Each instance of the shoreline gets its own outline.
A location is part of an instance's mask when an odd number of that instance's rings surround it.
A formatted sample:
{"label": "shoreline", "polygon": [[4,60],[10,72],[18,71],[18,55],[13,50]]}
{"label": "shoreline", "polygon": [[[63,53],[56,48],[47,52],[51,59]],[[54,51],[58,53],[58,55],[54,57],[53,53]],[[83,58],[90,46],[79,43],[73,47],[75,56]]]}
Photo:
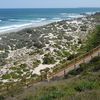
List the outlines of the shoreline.
{"label": "shoreline", "polygon": [[[13,25],[2,27],[1,26],[0,35],[2,35],[7,33],[18,32],[28,28],[35,28],[44,26],[50,24],[57,22],[66,21],[70,22],[71,21],[78,20],[80,18],[84,18],[88,16],[89,15],[84,15],[80,17],[78,16],[79,17],[74,17],[69,19],[65,19],[51,20],[50,22],[50,20],[38,23],[30,23],[15,25]],[[7,28],[5,30],[1,28]]]}
{"label": "shoreline", "polygon": [[0,35],[6,34],[14,32],[18,32],[24,30],[25,29],[36,28],[44,26],[50,24],[57,22],[65,21],[69,21],[67,22],[78,20],[80,18],[84,18],[88,16],[85,16],[81,17],[69,19],[63,20],[65,19],[52,21],[47,21],[40,23],[30,23],[19,25],[14,25],[18,27],[16,27],[12,29],[13,28],[5,30],[1,31],[0,30]]}
{"label": "shoreline", "polygon": [[[73,12],[73,11],[69,13],[70,12],[64,11],[60,11],[55,13],[58,15],[53,14],[53,15],[49,20],[47,16],[43,16],[41,17],[37,16],[36,19],[34,16],[31,20],[26,18],[26,19],[20,19],[22,20],[21,22],[19,17],[17,20],[17,18],[13,18],[11,17],[13,16],[9,16],[12,18],[9,18],[6,16],[8,21],[6,22],[14,22],[11,24],[6,24],[2,25],[3,21],[2,17],[0,20],[1,24],[0,22],[0,35],[2,34],[16,32],[20,31],[27,28],[34,28],[39,27],[50,24],[52,23],[61,21],[66,20],[71,21],[69,20],[74,20],[79,18],[83,18],[87,16],[92,16],[90,15],[97,13],[95,12],[100,12],[99,10],[92,10],[94,11],[90,10],[88,11],[88,10],[81,12]],[[28,20],[26,21],[25,22],[25,23],[22,22],[25,20]],[[20,22],[19,24],[15,22],[18,22],[16,21]],[[67,8],[63,8],[66,9],[67,11]],[[39,14],[37,13],[36,13],[37,15]],[[20,14],[22,13],[17,13]],[[24,15],[23,17],[25,17]],[[11,14],[11,11],[10,12]]]}
{"label": "shoreline", "polygon": [[[53,22],[44,22],[40,23],[36,23],[38,24],[32,23],[28,24],[24,25],[26,24],[20,25],[18,25],[18,27],[12,29],[8,29],[6,30],[0,31],[0,35],[6,34],[7,33],[18,32],[28,28],[34,28],[39,27],[53,23],[55,23]],[[58,22],[59,21],[57,21],[54,22]]]}

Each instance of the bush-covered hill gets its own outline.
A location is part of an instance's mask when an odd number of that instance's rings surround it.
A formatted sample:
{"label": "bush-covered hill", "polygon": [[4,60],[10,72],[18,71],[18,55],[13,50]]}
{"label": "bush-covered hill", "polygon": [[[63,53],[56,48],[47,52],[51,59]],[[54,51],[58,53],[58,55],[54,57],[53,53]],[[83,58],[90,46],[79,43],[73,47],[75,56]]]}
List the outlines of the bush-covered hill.
{"label": "bush-covered hill", "polygon": [[1,99],[0,100],[100,100],[100,68],[100,57],[94,57],[90,62],[86,64],[86,63],[80,65],[80,68],[73,70],[67,74],[65,78],[57,81],[46,82],[46,83],[44,82],[37,85],[35,85],[29,88],[24,90],[24,91],[20,89],[21,90],[15,89],[13,89],[9,91],[8,95],[0,96]]}
{"label": "bush-covered hill", "polygon": [[[87,64],[86,63],[80,65],[80,68],[79,68],[68,73],[67,77],[65,78],[65,80],[57,81],[56,82],[51,82],[50,84],[49,83],[45,85],[39,87],[37,87],[37,89],[36,89],[35,93],[32,94],[32,93],[29,93],[29,95],[26,96],[23,100],[34,100],[35,97],[35,100],[72,100],[73,98],[74,100],[99,100],[100,99],[100,95],[99,95],[100,94],[100,57],[96,57],[92,59],[91,61]],[[67,80],[66,78],[68,78]],[[71,79],[70,79],[71,78]]]}
{"label": "bush-covered hill", "polygon": [[[37,84],[30,87],[26,89],[23,89],[22,84],[20,84],[14,87],[13,84],[8,82],[6,85],[6,86],[11,88],[10,89],[7,94],[2,95],[0,96],[0,100],[99,100],[100,98],[100,57],[94,57],[90,62],[86,64],[86,63],[80,65],[80,68],[71,71],[62,79],[57,81],[45,82],[40,82],[40,84]],[[34,58],[35,55],[36,57],[36,54],[44,55],[43,59],[42,64],[46,64],[55,63],[55,60],[59,60],[65,57],[66,59],[66,56],[72,59],[73,59],[73,55],[69,55],[69,52],[66,52],[66,49],[70,49],[68,47],[65,47],[66,41],[63,41],[66,36],[66,38],[67,42],[69,39],[70,42],[72,47],[71,49],[74,49],[75,44],[72,44],[76,42],[75,41],[72,41],[71,43],[71,40],[75,39],[79,41],[76,41],[80,43],[77,44],[81,44],[81,41],[78,39],[80,38],[75,38],[76,36],[73,38],[73,31],[70,37],[64,35],[66,35],[66,31],[63,35],[59,34],[63,32],[63,30],[61,29],[59,29],[66,21],[62,21],[60,22],[56,22],[61,25],[57,28],[60,30],[59,33],[56,34],[54,30],[54,33],[53,34],[49,33],[49,36],[47,33],[47,29],[48,31],[50,27],[50,32],[52,31],[52,25],[55,25],[55,23],[45,26],[44,26],[41,28],[37,28],[37,32],[38,31],[42,29],[43,32],[39,39],[41,40],[42,39],[44,40],[46,44],[42,47],[43,49],[42,51],[38,48],[42,46],[37,47],[37,44],[33,44],[35,48],[36,51],[33,51],[26,52],[25,50],[30,49],[30,48],[33,50],[34,48],[33,48],[29,47],[28,49],[27,45],[28,41],[24,42],[26,43],[25,45],[27,48],[23,49],[21,49],[22,51],[22,56],[24,51],[28,57]],[[26,63],[21,64],[19,61],[15,61],[17,62],[13,62],[13,66],[14,64],[15,66],[9,68],[9,73],[5,74],[2,76],[4,80],[10,80],[11,83],[12,81],[12,79],[18,79],[18,80],[22,79],[24,84],[25,82],[26,84],[26,78],[31,77],[27,80],[30,81],[39,77],[35,74],[32,74]],[[90,33],[88,36],[87,41],[85,41],[81,48],[77,50],[81,55],[81,52],[86,52],[94,48],[99,45],[100,45],[100,26],[98,25],[94,31],[90,32]],[[32,59],[32,64],[33,69],[38,66],[41,62],[40,60],[36,60]],[[33,38],[35,36],[29,35],[31,32],[35,35],[30,29],[25,30],[26,35],[28,34],[29,36]],[[49,53],[53,50],[49,51],[50,47],[56,48],[58,49],[54,49],[53,52],[56,52],[56,57],[52,54],[54,53]],[[18,41],[22,38],[24,34],[19,32],[17,35],[18,36],[22,35],[21,36]],[[9,37],[11,38],[6,40],[11,41],[16,41],[13,39],[11,39],[12,36]],[[9,42],[4,42],[6,41],[5,39],[0,41],[5,41],[2,43],[8,43],[9,45]],[[25,57],[22,57],[21,61],[22,60],[26,62],[24,58]],[[66,60],[65,58],[61,63],[65,62]],[[8,53],[9,50],[3,49]],[[60,48],[62,47],[63,45],[65,49]],[[69,43],[69,42],[68,42],[68,46],[70,46]],[[4,53],[2,50],[1,54]],[[62,26],[65,28],[66,28],[66,26]],[[9,35],[9,33],[7,37],[8,39]],[[16,46],[17,45],[14,46],[14,50]],[[20,49],[19,51],[17,51],[21,53]],[[4,35],[3,38],[6,38]],[[55,33],[56,35],[57,37],[55,37]],[[2,55],[0,55],[1,57],[2,59]],[[9,49],[11,50],[10,46]],[[26,55],[25,58],[27,58],[27,57]],[[96,15],[95,15],[96,17],[98,16]],[[33,43],[32,40],[31,43]],[[40,43],[42,42],[43,44],[42,40]],[[48,43],[49,45],[49,46],[47,45]],[[6,58],[6,57],[7,56],[3,57]],[[46,27],[45,29],[43,28]],[[55,28],[53,29],[56,30]],[[14,34],[16,33],[11,33]],[[49,44],[48,42],[49,39]],[[55,42],[56,44],[53,43]],[[46,54],[44,53],[47,52]],[[62,68],[61,66],[60,69]],[[18,67],[17,65],[18,63]]]}
{"label": "bush-covered hill", "polygon": [[[0,82],[13,82],[22,80],[22,77],[26,77],[26,79],[33,78],[34,74],[40,75],[40,71],[44,69],[49,68],[52,70],[52,68],[59,64],[61,64],[66,61],[67,62],[69,62],[73,58],[75,54],[77,55],[81,46],[82,46],[82,40],[87,37],[88,31],[91,31],[94,27],[94,23],[91,22],[92,18],[89,19],[86,17],[83,18],[70,20],[69,21],[65,20],[57,22],[56,22],[46,25],[40,27],[24,29],[18,32],[14,32],[0,35],[0,71],[1,69],[0,76]],[[24,64],[25,65],[24,68],[19,66],[23,65]],[[20,72],[19,70],[20,68]]]}

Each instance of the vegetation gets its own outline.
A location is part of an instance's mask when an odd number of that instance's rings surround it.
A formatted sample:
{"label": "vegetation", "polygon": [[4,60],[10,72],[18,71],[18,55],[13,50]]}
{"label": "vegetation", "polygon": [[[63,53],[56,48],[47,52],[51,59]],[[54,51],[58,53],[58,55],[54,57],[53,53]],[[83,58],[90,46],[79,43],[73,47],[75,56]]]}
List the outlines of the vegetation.
{"label": "vegetation", "polygon": [[43,60],[43,64],[54,64],[55,62],[55,60],[53,56],[49,53],[47,54],[45,54]]}
{"label": "vegetation", "polygon": [[[69,75],[73,75],[73,78],[70,79],[70,78],[66,80],[65,78],[65,80],[61,80],[56,82],[57,81],[50,83],[52,84],[47,84],[43,85],[42,83],[41,88],[39,85],[35,91],[35,93],[33,93],[27,96],[22,100],[34,100],[31,98],[35,97],[35,100],[67,100],[65,99],[69,100],[73,100],[70,98],[74,98],[72,99],[77,100],[83,99],[81,100],[93,100],[92,97],[94,98],[95,96],[95,100],[99,100],[100,98],[99,94],[100,92],[100,80],[99,76],[100,76],[99,70],[94,72],[93,72],[95,67],[97,66],[97,63],[100,69],[100,57],[96,57],[94,58],[87,64],[81,64],[79,69],[80,69],[80,73],[78,73],[79,71],[77,68],[77,70],[73,70],[73,73],[74,71],[81,75],[77,78],[78,77],[74,77],[78,74],[72,73],[72,71],[67,74]],[[84,95],[85,99],[83,97]],[[80,99],[78,99],[76,98],[80,98]]]}
{"label": "vegetation", "polygon": [[[35,100],[73,100],[71,99],[78,100],[99,100],[100,98],[100,67],[100,57],[94,57],[89,63],[85,63],[80,65],[80,68],[77,68],[77,69],[70,72],[69,72],[63,80],[55,81],[48,83],[42,83],[35,86],[34,85],[31,87],[31,91],[30,92],[30,88],[24,91],[22,95],[21,93],[19,97],[19,93],[16,88],[14,89],[13,87],[9,92],[9,94],[5,95],[1,95],[0,98],[3,98],[0,100],[6,100],[5,98],[10,96],[14,98],[16,98],[15,94],[16,95],[17,93],[17,99],[22,100],[34,100],[35,97]],[[22,90],[19,84],[19,86],[20,94]],[[46,69],[47,73],[49,69]],[[98,67],[98,70],[93,70],[96,69],[97,69]],[[25,91],[26,94],[24,94]]]}
{"label": "vegetation", "polygon": [[90,33],[86,42],[85,50],[88,51],[89,51],[94,48],[100,45],[100,25],[96,26],[96,29],[91,33]]}
{"label": "vegetation", "polygon": [[37,61],[33,61],[33,68],[35,68],[42,62],[39,60],[35,60]]}
{"label": "vegetation", "polygon": [[95,57],[90,61],[91,62],[87,64],[85,63],[80,64],[80,67],[71,71],[68,73],[67,78],[69,74],[69,77],[71,75],[76,76],[74,75],[79,75],[80,73],[84,73],[89,72],[87,73],[92,72],[100,71],[100,57]]}
{"label": "vegetation", "polygon": [[[47,78],[47,73],[48,73],[50,69],[48,68],[45,69],[40,71],[41,75],[32,74],[26,64],[20,64],[19,66],[15,66],[10,68],[11,72],[6,74],[0,78],[5,79],[11,81],[5,84],[1,83],[0,87],[7,88],[8,93],[0,96],[0,100],[5,100],[5,98],[11,100],[11,98],[15,98],[15,100],[34,100],[35,97],[35,100],[76,100],[99,100],[100,98],[99,93],[100,95],[100,57],[95,57],[88,63],[84,63],[80,65],[80,67],[71,71],[66,75],[65,76],[63,80],[54,81],[49,82],[52,84],[45,83],[47,82],[42,82],[39,84],[35,85],[35,86],[31,84],[31,90],[30,88],[24,89],[25,91],[25,95],[22,87],[27,86],[28,88],[29,84],[27,83],[33,83],[36,81],[34,80],[39,80]],[[5,50],[5,51],[4,55],[0,54],[0,65],[4,65],[3,59],[7,57],[8,55],[9,47],[8,49],[8,45],[12,51],[13,50],[19,49],[24,47],[31,48],[35,48],[35,50],[41,49],[41,48],[45,47],[46,42],[48,44],[48,36],[46,39],[42,37],[41,36],[40,41],[37,41],[37,39],[40,35],[41,34],[45,33],[50,33],[50,32],[54,34],[56,30],[53,24],[51,24],[55,30],[51,31],[51,28],[44,27],[44,29],[47,28],[47,30],[44,30],[40,28],[32,29],[26,29],[21,31],[16,33],[18,34],[12,33],[12,35],[6,34],[5,36],[1,36],[2,38],[0,46],[2,42],[6,45],[1,47],[0,48],[0,49]],[[59,32],[60,34],[58,38],[58,40],[54,39],[56,41],[54,47],[58,49],[59,49],[59,51],[55,50],[58,56],[61,59],[65,57],[67,59],[62,60],[62,62],[65,60],[69,61],[78,55],[71,54],[61,47],[61,46],[65,46],[65,48],[72,46],[71,49],[73,48],[73,51],[75,51],[75,47],[71,44],[69,43],[72,39],[74,37],[70,36],[71,37],[64,36],[64,38],[68,40],[68,46],[66,46],[67,42],[62,41],[64,33],[64,31],[60,30]],[[82,49],[84,50],[85,48],[85,52],[89,51],[94,48],[100,45],[100,25],[98,25],[94,31],[90,34],[86,42],[86,44]],[[43,64],[53,64],[55,63],[57,59],[50,53],[45,54],[43,60]],[[56,71],[64,67],[67,63],[66,61],[66,63],[62,65],[62,64],[57,65],[54,70]],[[41,62],[38,60],[34,61],[33,62],[33,68],[35,68]],[[11,79],[21,79],[20,83],[18,82],[14,83],[17,85],[12,84]],[[40,53],[43,54],[41,50],[38,51],[29,53],[30,56]],[[81,26],[81,31],[86,31],[87,26]],[[61,23],[60,21],[60,25],[64,24],[63,20]],[[73,26],[71,30],[76,30]],[[80,42],[79,45],[83,41],[78,41],[76,42]],[[20,94],[19,93],[23,92],[23,94],[18,95]],[[67,25],[63,27],[67,28]],[[14,97],[16,95],[19,97]],[[15,47],[14,44],[11,43],[15,43]],[[6,97],[10,97],[10,99],[8,98]],[[77,43],[76,48],[78,45]],[[49,51],[49,49],[46,50]]]}

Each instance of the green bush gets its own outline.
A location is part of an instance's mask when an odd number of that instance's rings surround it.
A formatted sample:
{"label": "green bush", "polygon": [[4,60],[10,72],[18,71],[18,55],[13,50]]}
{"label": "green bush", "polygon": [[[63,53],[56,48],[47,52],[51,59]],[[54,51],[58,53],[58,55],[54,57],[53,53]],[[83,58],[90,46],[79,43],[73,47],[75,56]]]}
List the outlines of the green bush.
{"label": "green bush", "polygon": [[53,91],[43,95],[38,99],[41,100],[52,100],[63,97],[64,96],[64,92],[62,91],[57,91],[53,90]]}
{"label": "green bush", "polygon": [[20,67],[22,68],[26,68],[27,66],[27,64],[23,63],[25,64],[21,64]]}
{"label": "green bush", "polygon": [[12,72],[10,74],[13,79],[21,78],[16,74],[18,73]]}
{"label": "green bush", "polygon": [[0,95],[0,100],[5,100],[4,96]]}
{"label": "green bush", "polygon": [[82,81],[78,83],[76,87],[75,85],[75,90],[79,92],[87,90],[91,90],[97,88],[98,86],[99,88],[98,83],[90,81],[91,82],[87,81]]}
{"label": "green bush", "polygon": [[93,64],[93,71],[95,72],[100,71],[100,61],[98,62],[96,62],[94,66]]}
{"label": "green bush", "polygon": [[83,63],[79,65],[81,66],[80,67],[76,69],[74,69],[67,74],[70,75],[68,74],[72,75],[78,75],[84,71],[86,70],[87,66],[87,64]]}
{"label": "green bush", "polygon": [[54,64],[55,62],[55,60],[53,56],[52,56],[48,53],[49,54],[45,54],[43,60],[43,64]]}
{"label": "green bush", "polygon": [[2,79],[10,79],[11,77],[11,75],[10,74],[6,74],[2,76]]}
{"label": "green bush", "polygon": [[100,57],[98,56],[96,57],[94,57],[90,62],[90,63],[94,63],[95,62],[100,61]]}
{"label": "green bush", "polygon": [[31,94],[30,96],[25,97],[23,100],[34,100],[34,98]]}
{"label": "green bush", "polygon": [[100,45],[100,25],[96,26],[96,29],[91,33],[86,42],[86,46],[85,47],[86,51],[89,51],[94,48]]}

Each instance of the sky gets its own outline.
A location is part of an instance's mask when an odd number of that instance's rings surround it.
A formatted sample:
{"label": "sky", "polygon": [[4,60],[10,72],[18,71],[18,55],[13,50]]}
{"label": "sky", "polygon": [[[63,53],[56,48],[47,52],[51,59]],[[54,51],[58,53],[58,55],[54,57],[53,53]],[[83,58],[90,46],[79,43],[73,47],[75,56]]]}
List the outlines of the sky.
{"label": "sky", "polygon": [[73,8],[76,7],[74,8],[79,7],[100,7],[100,0],[0,0],[0,8]]}

